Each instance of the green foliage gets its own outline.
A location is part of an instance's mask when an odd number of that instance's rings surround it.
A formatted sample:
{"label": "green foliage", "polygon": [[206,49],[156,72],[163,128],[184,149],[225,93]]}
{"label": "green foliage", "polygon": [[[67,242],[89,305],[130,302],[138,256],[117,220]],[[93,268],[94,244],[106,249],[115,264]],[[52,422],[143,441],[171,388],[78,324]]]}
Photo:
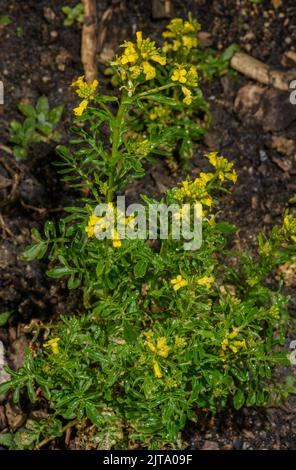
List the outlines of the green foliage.
{"label": "green foliage", "polygon": [[12,22],[11,18],[9,16],[5,15],[0,15],[0,25],[2,25],[6,26],[11,24]]}
{"label": "green foliage", "polygon": [[8,311],[7,311],[0,313],[0,327],[4,326],[8,321],[12,313],[13,312]]}
{"label": "green foliage", "polygon": [[[211,117],[208,104],[204,98],[199,84],[217,76],[221,76],[228,72],[230,59],[238,49],[238,45],[230,45],[220,57],[214,50],[202,48],[196,34],[200,29],[200,24],[189,15],[187,22],[177,18],[172,20],[163,33],[164,40],[161,50],[166,56],[166,62],[162,64],[159,60],[152,66],[157,68],[153,83],[148,85],[166,86],[170,76],[173,81],[178,81],[182,86],[178,88],[167,87],[161,95],[150,97],[149,101],[131,113],[128,124],[133,132],[139,133],[147,132],[152,138],[168,129],[170,130],[163,141],[158,147],[157,152],[161,155],[175,158],[183,163],[193,155],[194,148],[193,144],[198,141],[207,130],[211,121]],[[119,59],[114,62],[118,73],[112,77],[112,83],[116,86],[122,81],[135,77],[139,71],[139,66],[128,56],[130,43],[126,42],[126,48],[127,54],[123,55],[123,64]],[[141,38],[137,38],[137,46],[133,52],[141,54]],[[193,82],[189,75],[197,75]],[[180,70],[181,76],[177,77]],[[129,60],[126,66],[125,60]],[[145,90],[149,87],[144,85]]]}
{"label": "green foliage", "polygon": [[62,11],[66,16],[64,23],[65,26],[72,26],[75,22],[79,23],[83,23],[84,17],[84,11],[82,3],[78,3],[77,5],[72,8],[69,6],[64,6],[62,7]]}
{"label": "green foliage", "polygon": [[35,108],[31,105],[22,103],[17,106],[19,110],[25,118],[23,122],[21,123],[15,120],[10,123],[10,142],[14,143],[13,152],[16,159],[26,158],[28,154],[28,149],[31,144],[42,141],[47,142],[51,140],[58,142],[60,139],[60,133],[55,130],[55,129],[61,118],[63,111],[63,106],[59,105],[51,109],[49,106],[48,100],[45,96],[41,96],[38,100]]}
{"label": "green foliage", "polygon": [[[180,436],[187,420],[197,421],[196,409],[215,412],[229,406],[239,409],[243,406],[275,404],[296,390],[292,382],[280,383],[273,371],[278,364],[289,365],[288,355],[282,348],[289,319],[287,310],[288,300],[282,293],[282,281],[278,285],[270,282],[278,265],[289,262],[296,253],[296,218],[286,212],[282,227],[275,227],[269,236],[263,233],[258,235],[258,254],[229,251],[227,241],[237,228],[220,219],[215,207],[227,183],[237,181],[233,165],[215,152],[204,154],[213,171],[202,172],[192,181],[186,180],[166,192],[160,202],[180,207],[180,217],[185,203],[192,209],[197,203],[202,204],[203,241],[199,250],[184,250],[184,239],[174,240],[170,228],[166,240],[149,241],[146,228],[143,239],[120,238],[115,228],[110,239],[99,236],[108,225],[108,210],[116,210],[115,197],[132,181],[144,176],[143,160],[172,142],[175,126],[159,128],[159,132],[130,132],[130,117],[145,110],[151,103],[165,105],[174,113],[181,100],[189,96],[180,78],[186,76],[186,83],[191,95],[198,99],[195,70],[181,66],[170,68],[169,59],[149,40],[137,33],[137,44],[125,43],[123,53],[113,63],[121,83],[116,97],[97,94],[98,83],[88,84],[80,76],[72,85],[82,101],[74,110],[76,117],[74,129],[76,136],[68,147],[60,146],[58,152],[61,158],[57,165],[64,180],[84,195],[74,207],[65,207],[66,215],[56,224],[47,221],[42,234],[35,229],[31,232],[33,241],[23,254],[24,261],[48,257],[50,263],[47,273],[51,279],[67,279],[68,289],[79,289],[83,303],[81,310],[36,330],[22,366],[11,373],[11,381],[0,385],[0,395],[12,389],[15,403],[25,394],[35,406],[47,404],[49,414],[48,419],[30,421],[19,433],[1,436],[10,448],[40,448],[50,439],[60,437],[67,426],[77,425],[81,448],[105,449],[135,447],[158,449],[165,445],[175,448],[182,447]],[[106,203],[108,209],[105,216],[99,217],[94,212],[98,203]],[[159,201],[143,196],[145,210]],[[158,78],[164,66],[168,63],[166,84]],[[123,216],[125,225],[136,223],[135,219]],[[187,103],[189,116],[194,105],[194,99]],[[194,219],[192,210],[183,217]],[[156,223],[159,234],[161,218]]]}

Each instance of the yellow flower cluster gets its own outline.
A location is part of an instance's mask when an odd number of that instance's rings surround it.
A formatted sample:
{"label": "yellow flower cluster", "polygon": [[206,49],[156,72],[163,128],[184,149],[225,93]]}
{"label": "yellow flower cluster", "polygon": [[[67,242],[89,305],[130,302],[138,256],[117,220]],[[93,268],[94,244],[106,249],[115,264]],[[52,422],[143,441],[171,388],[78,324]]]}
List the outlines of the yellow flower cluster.
{"label": "yellow flower cluster", "polygon": [[216,173],[218,177],[222,182],[226,179],[233,182],[234,183],[236,183],[237,179],[237,175],[234,169],[233,168],[233,163],[229,162],[226,158],[218,156],[218,152],[207,152],[209,153],[205,153],[205,155],[208,159],[210,163],[215,167]]}
{"label": "yellow flower cluster", "polygon": [[46,348],[50,347],[51,349],[52,354],[56,355],[59,354],[59,349],[58,344],[60,340],[60,338],[54,338],[50,340],[43,344],[43,347]]}
{"label": "yellow flower cluster", "polygon": [[158,120],[158,122],[164,117],[166,117],[168,113],[168,109],[165,107],[160,105],[152,108],[149,115],[149,118],[151,121]]}
{"label": "yellow flower cluster", "polygon": [[193,48],[197,47],[198,43],[197,33],[200,29],[200,25],[197,21],[190,18],[186,21],[184,21],[180,18],[176,18],[171,21],[167,27],[167,32],[166,30],[163,34],[164,39],[165,38],[169,40],[164,43],[163,49],[165,53],[171,50],[176,51],[180,50],[181,48],[187,52]]}
{"label": "yellow flower cluster", "polygon": [[197,281],[197,283],[199,286],[203,286],[209,289],[211,288],[215,280],[215,277],[213,276],[205,276],[201,278],[200,277]]}
{"label": "yellow flower cluster", "polygon": [[198,83],[198,75],[196,66],[193,65],[189,67],[185,65],[179,65],[174,68],[170,79],[174,82],[178,82],[182,85],[181,88],[184,95],[183,102],[188,105],[192,104],[193,96],[191,90],[187,87],[197,87]]}
{"label": "yellow flower cluster", "polygon": [[188,285],[188,281],[184,279],[183,279],[181,275],[176,275],[178,276],[170,281],[173,286],[173,289],[176,291],[180,290],[179,289]]}
{"label": "yellow flower cluster", "polygon": [[[145,343],[149,351],[162,358],[167,358],[169,354],[171,349],[170,348],[167,344],[167,341],[165,337],[158,337],[155,342],[153,339],[153,331],[149,331],[143,334],[146,336],[146,341]],[[153,366],[154,374],[156,378],[160,378],[162,377],[162,373],[159,364],[155,358],[153,361]]]}
{"label": "yellow flower cluster", "polygon": [[186,346],[186,340],[184,338],[177,336],[175,336],[175,346],[176,348],[181,349]]}
{"label": "yellow flower cluster", "polygon": [[[111,223],[114,223],[114,219],[116,212],[112,203],[108,204],[109,209],[104,217],[99,217],[94,214],[90,215],[87,226],[85,228],[88,238],[92,238],[96,232],[107,230],[110,226]],[[119,237],[118,231],[116,229],[112,229],[111,236],[114,249],[121,247],[122,243]],[[123,223],[130,223],[134,218],[131,216],[125,219],[123,215],[122,216]],[[120,215],[117,216],[120,218]]]}
{"label": "yellow flower cluster", "polygon": [[155,66],[151,64],[151,61],[162,65],[166,65],[166,57],[161,54],[159,50],[155,45],[155,42],[148,38],[144,40],[140,31],[136,33],[136,43],[127,40],[121,47],[123,47],[124,51],[122,55],[117,57],[115,61],[112,64],[120,67],[121,77],[124,80],[128,78],[137,79],[142,74],[144,74],[145,80],[150,80],[155,78],[156,74]]}
{"label": "yellow flower cluster", "polygon": [[245,340],[239,340],[231,341],[234,340],[239,334],[239,329],[237,328],[233,328],[232,330],[222,342],[221,349],[222,347],[222,353],[221,351],[222,356],[224,355],[227,350],[228,349],[229,349],[235,354],[240,350],[238,349],[246,348],[246,344]]}
{"label": "yellow flower cluster", "polygon": [[146,339],[146,345],[150,351],[163,358],[167,358],[170,352],[170,348],[167,344],[167,341],[165,337],[158,337],[155,343],[153,340],[153,331],[149,331],[145,333]]}
{"label": "yellow flower cluster", "polygon": [[283,231],[286,236],[290,237],[293,242],[296,242],[296,217],[295,217],[291,214],[286,213],[284,217],[283,226]]}
{"label": "yellow flower cluster", "polygon": [[84,76],[80,76],[75,80],[71,83],[71,87],[74,87],[77,94],[82,100],[80,103],[78,107],[74,108],[74,114],[77,116],[81,116],[87,107],[90,101],[94,99],[96,95],[96,91],[98,87],[99,83],[97,80],[94,80],[92,84],[90,85],[87,84],[84,79]]}
{"label": "yellow flower cluster", "polygon": [[175,196],[177,200],[182,201],[185,199],[190,200],[188,201],[196,203],[198,202],[208,207],[211,207],[213,202],[211,195],[207,192],[207,183],[212,179],[214,175],[210,173],[209,174],[201,173],[200,176],[193,181],[188,181],[188,180],[181,182],[181,187],[175,191]]}

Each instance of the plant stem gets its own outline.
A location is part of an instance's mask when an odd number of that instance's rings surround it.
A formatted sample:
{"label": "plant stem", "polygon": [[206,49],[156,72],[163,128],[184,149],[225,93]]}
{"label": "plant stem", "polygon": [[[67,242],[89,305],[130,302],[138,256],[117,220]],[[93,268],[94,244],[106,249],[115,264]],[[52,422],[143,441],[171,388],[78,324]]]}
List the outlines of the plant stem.
{"label": "plant stem", "polygon": [[[35,448],[35,450],[39,450],[40,449],[53,440],[57,438],[57,436],[50,436],[41,441]],[[76,419],[76,420],[71,421],[64,426],[61,431],[62,431],[63,435],[65,431],[79,423],[79,420]]]}
{"label": "plant stem", "polygon": [[143,92],[137,95],[136,96],[137,100],[138,98],[147,97],[145,96],[149,97],[150,94],[153,94],[166,89],[179,85],[179,83],[169,83],[169,84],[146,91],[148,92]]}
{"label": "plant stem", "polygon": [[107,203],[112,202],[114,195],[115,188],[114,181],[116,167],[117,163],[117,159],[118,149],[121,143],[121,135],[124,122],[124,117],[127,109],[126,96],[126,92],[123,93],[118,110],[117,114],[114,120],[112,132],[112,142],[111,161],[114,168],[109,177],[108,182],[108,186]]}

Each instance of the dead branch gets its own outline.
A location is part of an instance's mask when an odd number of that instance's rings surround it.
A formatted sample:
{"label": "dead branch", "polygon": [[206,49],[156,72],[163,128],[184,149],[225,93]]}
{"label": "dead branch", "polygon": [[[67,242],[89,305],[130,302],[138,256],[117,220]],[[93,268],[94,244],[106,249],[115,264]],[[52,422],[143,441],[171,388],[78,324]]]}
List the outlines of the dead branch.
{"label": "dead branch", "polygon": [[87,83],[91,84],[97,77],[97,40],[98,34],[97,19],[97,15],[96,0],[83,0],[84,12],[84,22],[82,32],[81,57],[84,69],[84,73]]}
{"label": "dead branch", "polygon": [[296,78],[296,72],[289,72],[287,73],[273,69],[269,66],[247,54],[242,52],[237,52],[232,58],[230,63],[232,68],[236,70],[246,76],[260,83],[271,86],[280,90],[287,91],[289,90],[289,85],[292,80]]}

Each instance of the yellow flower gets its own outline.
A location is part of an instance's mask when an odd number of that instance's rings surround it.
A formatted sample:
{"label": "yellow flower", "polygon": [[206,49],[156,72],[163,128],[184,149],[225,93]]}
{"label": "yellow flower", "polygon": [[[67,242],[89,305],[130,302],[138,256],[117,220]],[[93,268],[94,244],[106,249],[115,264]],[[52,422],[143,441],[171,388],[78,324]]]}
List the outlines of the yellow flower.
{"label": "yellow flower", "polygon": [[79,105],[79,106],[73,109],[74,114],[77,116],[81,116],[87,107],[89,102],[87,101],[89,100],[83,100]]}
{"label": "yellow flower", "polygon": [[283,226],[283,231],[286,236],[290,237],[293,242],[296,242],[296,217],[295,217],[287,212],[286,212],[284,217]]}
{"label": "yellow flower", "polygon": [[171,78],[173,81],[177,81],[181,83],[186,83],[187,79],[186,78],[187,72],[185,68],[181,67],[180,67],[176,69],[175,69],[171,77]]}
{"label": "yellow flower", "polygon": [[190,105],[191,104],[193,99],[191,91],[186,87],[182,86],[182,91],[185,97],[183,100],[184,103],[188,105]]}
{"label": "yellow flower", "polygon": [[226,351],[229,343],[229,341],[227,338],[223,340],[222,343],[222,350],[225,351]]}
{"label": "yellow flower", "polygon": [[228,335],[228,338],[232,339],[238,336],[239,332],[239,329],[237,328],[233,328],[232,332]]}
{"label": "yellow flower", "polygon": [[102,220],[101,219],[101,218],[97,216],[94,214],[92,214],[89,218],[89,223],[90,225],[94,225]]}
{"label": "yellow flower", "polygon": [[131,67],[130,66],[131,77],[134,79],[138,78],[138,77],[141,73],[142,72],[141,67],[140,67],[136,65]]}
{"label": "yellow flower", "polygon": [[239,328],[234,327],[236,328],[233,328],[231,333],[228,334],[226,338],[222,341],[221,346],[222,351],[221,354],[224,355],[227,350],[228,349],[229,349],[235,354],[240,350],[238,349],[246,348],[246,344],[245,340],[238,340],[231,342],[229,341],[237,337],[239,333]]}
{"label": "yellow flower", "polygon": [[184,21],[180,18],[176,18],[171,21],[167,27],[167,31],[163,32],[163,37],[169,39],[172,43],[165,42],[165,48],[167,51],[173,49],[171,50],[178,51],[182,47],[189,50],[197,46],[198,42],[197,37],[197,33],[200,29],[200,25],[197,21],[190,18],[186,21]]}
{"label": "yellow flower", "polygon": [[235,171],[234,169],[233,171],[233,163],[229,162],[226,158],[222,157],[218,157],[218,152],[208,152],[210,153],[205,153],[205,155],[216,170],[216,173],[218,177],[222,183],[226,178],[234,183],[237,181],[237,175]]}
{"label": "yellow flower", "polygon": [[184,338],[177,336],[175,338],[175,344],[176,348],[180,348],[180,349],[184,347],[186,344],[186,340]]}
{"label": "yellow flower", "polygon": [[230,344],[229,347],[229,349],[231,349],[233,353],[237,353],[238,352],[238,348],[236,347],[232,344]]}
{"label": "yellow flower", "polygon": [[50,347],[51,349],[52,354],[59,354],[59,351],[58,344],[60,340],[60,338],[54,338],[43,344],[44,349],[45,348]]}
{"label": "yellow flower", "polygon": [[167,341],[165,337],[158,337],[155,344],[152,337],[153,335],[152,331],[148,331],[150,332],[145,333],[146,339],[146,345],[150,351],[156,354],[161,357],[166,358],[167,358],[170,352],[170,348],[167,344]]}
{"label": "yellow flower", "polygon": [[161,65],[165,65],[166,63],[166,57],[162,56],[158,54],[155,54],[151,56],[151,60],[152,60],[160,64]]}
{"label": "yellow flower", "polygon": [[114,229],[112,233],[112,243],[114,248],[120,248],[122,245],[122,243],[120,239],[119,238],[117,230]]}
{"label": "yellow flower", "polygon": [[170,281],[173,286],[173,289],[176,291],[185,286],[188,284],[188,281],[184,279],[183,279],[181,275],[176,275],[178,276],[174,279],[173,279]]}
{"label": "yellow flower", "polygon": [[157,361],[154,361],[153,364],[154,374],[156,378],[162,378],[162,374],[160,368],[160,367]]}
{"label": "yellow flower", "polygon": [[90,216],[88,220],[88,224],[85,228],[88,238],[90,238],[94,236],[95,230],[95,225],[101,221],[101,218],[93,214],[93,215]]}
{"label": "yellow flower", "polygon": [[84,77],[85,76],[80,76],[82,77],[79,77],[71,83],[71,87],[72,87],[76,88],[76,92],[78,96],[89,101],[94,98],[99,84],[98,80],[94,80],[92,84],[90,85],[85,82]]}
{"label": "yellow flower", "polygon": [[197,38],[192,37],[188,36],[183,36],[182,41],[184,46],[188,48],[189,49],[191,49],[197,46]]}
{"label": "yellow flower", "polygon": [[174,219],[179,220],[183,219],[183,220],[187,218],[189,214],[190,208],[190,207],[185,205],[185,206],[180,209],[179,212],[178,212],[173,215]]}
{"label": "yellow flower", "polygon": [[85,82],[84,77],[85,76],[80,76],[75,81],[74,79],[70,86],[76,88],[76,92],[79,97],[83,99],[83,100],[79,105],[78,107],[74,108],[74,114],[77,116],[81,116],[85,110],[89,103],[89,102],[95,98],[97,87],[98,89],[99,82],[95,79],[91,85],[90,85]]}
{"label": "yellow flower", "polygon": [[159,337],[157,340],[156,347],[156,351],[158,355],[164,358],[167,358],[169,354],[170,350],[169,346],[167,345],[167,341],[165,337]]}
{"label": "yellow flower", "polygon": [[155,78],[156,72],[155,68],[148,62],[143,62],[143,71],[145,75],[146,80],[150,80],[154,78]]}
{"label": "yellow flower", "polygon": [[195,26],[192,22],[188,21],[185,21],[184,24],[184,31],[188,33],[189,32],[195,32]]}
{"label": "yellow flower", "polygon": [[205,276],[197,280],[197,284],[201,286],[205,286],[208,290],[209,289],[211,288],[213,283],[214,283],[215,279],[213,276]]}
{"label": "yellow flower", "polygon": [[166,65],[166,57],[161,55],[154,42],[149,39],[143,39],[142,32],[138,31],[136,34],[136,42],[135,44],[129,41],[125,42],[122,46],[124,50],[123,54],[116,59],[112,65],[119,66],[122,79],[125,80],[136,79],[143,73],[146,81],[155,78],[156,72],[155,67],[149,62],[152,61],[162,65]]}
{"label": "yellow flower", "polygon": [[213,173],[207,173],[201,172],[199,176],[200,179],[205,183],[207,183],[213,179],[214,175]]}
{"label": "yellow flower", "polygon": [[134,63],[137,61],[138,57],[138,52],[137,54],[134,44],[131,42],[129,41],[125,43],[125,50],[123,55],[122,55],[120,60],[122,65],[124,65],[128,63]]}

